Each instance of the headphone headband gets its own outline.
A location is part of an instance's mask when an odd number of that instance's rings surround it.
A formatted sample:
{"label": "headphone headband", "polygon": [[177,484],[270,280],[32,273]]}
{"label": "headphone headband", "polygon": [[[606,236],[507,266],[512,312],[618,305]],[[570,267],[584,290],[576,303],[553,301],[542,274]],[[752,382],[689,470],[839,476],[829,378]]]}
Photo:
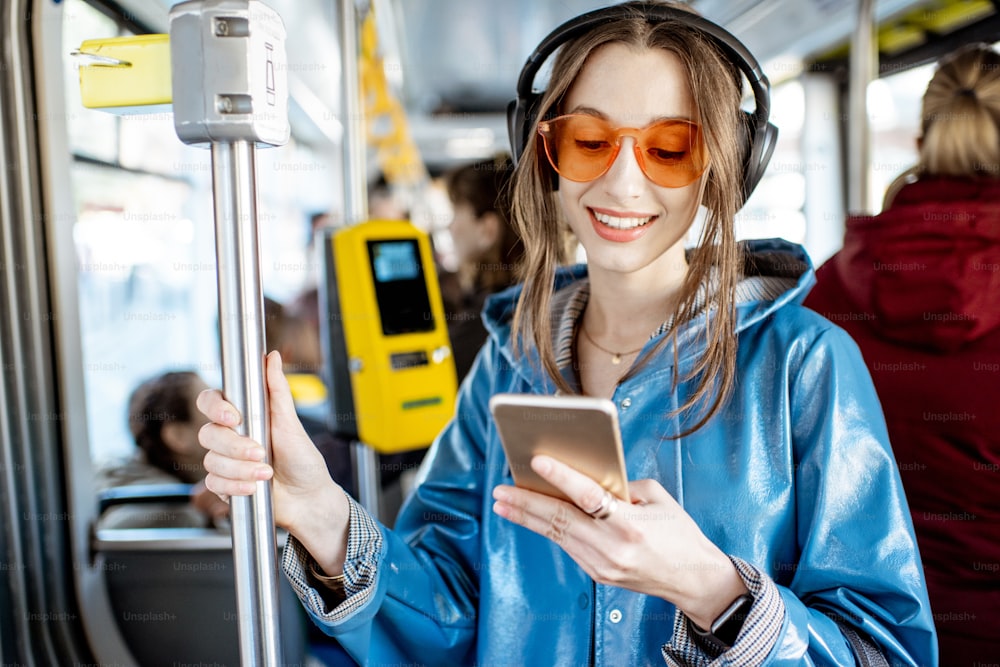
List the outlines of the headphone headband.
{"label": "headphone headband", "polygon": [[743,198],[744,202],[760,180],[773,152],[777,136],[777,128],[769,122],[770,98],[770,85],[758,62],[745,46],[730,33],[717,24],[685,10],[661,4],[645,2],[630,2],[588,12],[563,23],[543,39],[528,58],[519,76],[516,90],[517,98],[508,105],[508,128],[513,158],[516,164],[524,150],[537,117],[539,104],[543,93],[533,92],[534,78],[542,66],[561,45],[586,33],[602,24],[640,16],[650,23],[676,21],[701,31],[747,79],[755,100],[755,110],[747,113],[748,150],[745,156],[743,180]]}

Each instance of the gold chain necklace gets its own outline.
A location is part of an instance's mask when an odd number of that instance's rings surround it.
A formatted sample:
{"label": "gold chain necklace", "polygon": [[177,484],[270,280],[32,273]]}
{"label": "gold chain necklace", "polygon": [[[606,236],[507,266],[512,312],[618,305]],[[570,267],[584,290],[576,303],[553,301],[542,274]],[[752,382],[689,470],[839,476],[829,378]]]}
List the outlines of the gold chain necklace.
{"label": "gold chain necklace", "polygon": [[607,354],[611,355],[611,362],[613,365],[617,365],[621,364],[623,357],[638,353],[643,349],[644,345],[641,347],[631,351],[617,352],[607,349],[596,342],[587,332],[584,326],[580,325],[580,330],[589,342],[598,349]]}

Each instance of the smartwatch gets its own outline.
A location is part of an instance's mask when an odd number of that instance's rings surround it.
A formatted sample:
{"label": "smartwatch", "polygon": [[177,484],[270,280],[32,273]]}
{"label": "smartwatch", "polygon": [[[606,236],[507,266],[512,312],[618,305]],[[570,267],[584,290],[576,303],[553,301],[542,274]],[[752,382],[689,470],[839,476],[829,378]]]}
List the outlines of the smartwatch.
{"label": "smartwatch", "polygon": [[754,602],[754,598],[749,593],[738,596],[712,623],[709,629],[705,631],[689,620],[688,625],[693,634],[705,644],[722,652],[732,647]]}

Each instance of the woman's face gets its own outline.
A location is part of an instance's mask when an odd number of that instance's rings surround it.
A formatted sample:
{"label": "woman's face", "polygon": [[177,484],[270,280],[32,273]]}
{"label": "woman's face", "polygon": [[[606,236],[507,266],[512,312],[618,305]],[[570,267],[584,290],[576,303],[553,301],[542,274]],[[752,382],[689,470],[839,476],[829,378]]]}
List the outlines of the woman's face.
{"label": "woman's face", "polygon": [[[626,136],[613,164],[604,175],[590,182],[576,182],[560,177],[558,194],[571,228],[585,249],[591,273],[604,271],[621,274],[638,274],[644,277],[675,275],[678,270],[685,270],[683,239],[693,221],[702,198],[705,176],[684,187],[669,188],[656,185],[642,172],[633,152],[634,138]],[[598,116],[616,127],[642,128],[655,121],[665,119],[694,119],[696,108],[682,64],[676,56],[661,49],[637,50],[620,43],[611,43],[598,48],[592,53],[565,97],[562,114],[583,113]]]}

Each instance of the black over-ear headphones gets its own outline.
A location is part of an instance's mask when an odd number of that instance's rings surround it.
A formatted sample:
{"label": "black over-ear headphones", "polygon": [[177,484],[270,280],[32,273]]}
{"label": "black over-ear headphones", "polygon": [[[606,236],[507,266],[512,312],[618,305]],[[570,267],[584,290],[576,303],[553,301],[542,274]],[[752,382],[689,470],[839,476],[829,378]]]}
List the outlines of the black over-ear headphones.
{"label": "black over-ear headphones", "polygon": [[526,61],[517,83],[517,98],[508,104],[507,117],[509,135],[515,163],[520,159],[539,111],[538,107],[544,92],[533,92],[534,77],[545,62],[559,46],[587,32],[600,24],[634,17],[640,12],[649,22],[676,21],[700,30],[746,77],[749,82],[755,101],[755,111],[746,112],[747,149],[744,157],[743,198],[744,203],[760,180],[775,148],[778,130],[768,119],[770,106],[769,83],[757,61],[741,42],[720,26],[685,10],[654,3],[631,2],[588,12],[562,24],[545,37]]}

